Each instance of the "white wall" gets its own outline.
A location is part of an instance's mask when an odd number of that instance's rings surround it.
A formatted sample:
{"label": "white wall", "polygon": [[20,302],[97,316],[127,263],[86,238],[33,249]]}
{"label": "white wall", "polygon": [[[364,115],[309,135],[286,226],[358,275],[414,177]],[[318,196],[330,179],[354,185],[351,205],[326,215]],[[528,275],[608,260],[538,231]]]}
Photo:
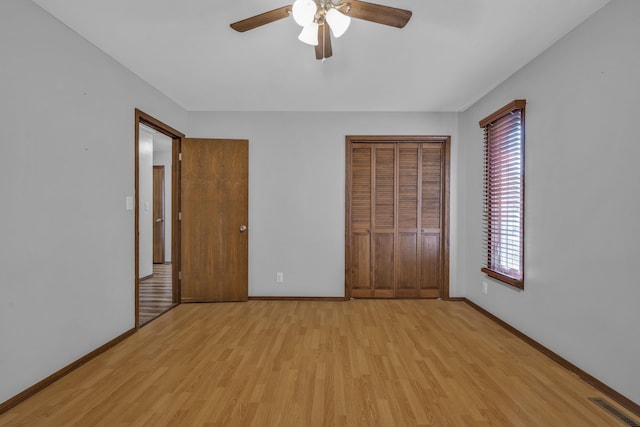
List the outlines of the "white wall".
{"label": "white wall", "polygon": [[[640,341],[638,332],[640,292],[638,262],[640,258],[640,181],[638,123],[640,116],[640,1],[615,0],[460,116],[459,221],[466,243],[460,253],[460,282],[464,284],[467,297],[636,402],[640,403]],[[525,230],[526,236],[525,291],[519,292],[490,280],[488,295],[480,293],[484,276],[481,272],[482,134],[478,121],[515,98],[526,98],[526,185]]]}
{"label": "white wall", "polygon": [[[345,135],[452,135],[452,191],[455,195],[457,163],[456,114],[404,113],[191,113],[189,115],[188,135],[194,137],[207,137],[249,139],[249,296],[305,296],[344,297],[345,169]],[[452,199],[451,250],[451,296],[459,295],[456,272],[457,231],[456,226],[456,201]],[[284,284],[275,284],[277,270],[284,272]]]}
{"label": "white wall", "polygon": [[153,194],[153,189],[154,135],[140,126],[138,142],[139,159],[138,157],[139,169],[138,204],[139,218],[139,278],[143,278],[153,274]]}
{"label": "white wall", "polygon": [[125,211],[125,197],[134,195],[134,107],[139,108],[178,129],[186,129],[187,115],[182,109],[29,1],[3,0],[0,5],[0,116],[2,135],[0,146],[0,240],[0,402],[4,401],[124,332],[134,327],[134,211]]}
{"label": "white wall", "polygon": [[165,218],[164,226],[165,236],[165,262],[171,262],[172,226],[171,214],[172,209],[172,140],[168,137],[159,133],[154,134],[154,140],[153,165],[164,166],[164,196]]}

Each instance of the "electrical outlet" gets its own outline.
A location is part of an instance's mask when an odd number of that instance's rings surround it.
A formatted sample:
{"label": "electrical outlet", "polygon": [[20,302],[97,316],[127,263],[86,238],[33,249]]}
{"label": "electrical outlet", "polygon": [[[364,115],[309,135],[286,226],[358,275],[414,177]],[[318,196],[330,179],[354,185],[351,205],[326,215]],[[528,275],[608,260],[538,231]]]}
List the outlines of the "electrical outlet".
{"label": "electrical outlet", "polygon": [[486,295],[488,292],[488,283],[485,279],[482,284],[482,293]]}
{"label": "electrical outlet", "polygon": [[282,272],[277,272],[276,275],[276,283],[284,283],[284,273]]}

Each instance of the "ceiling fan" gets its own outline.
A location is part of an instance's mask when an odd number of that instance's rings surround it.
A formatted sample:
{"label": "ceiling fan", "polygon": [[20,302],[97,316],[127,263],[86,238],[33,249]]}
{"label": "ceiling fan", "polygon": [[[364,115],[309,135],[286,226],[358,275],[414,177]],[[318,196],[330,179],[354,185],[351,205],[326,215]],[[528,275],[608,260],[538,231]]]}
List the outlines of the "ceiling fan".
{"label": "ceiling fan", "polygon": [[355,18],[398,28],[403,28],[412,16],[412,11],[355,0],[339,0],[335,2],[331,0],[296,0],[293,4],[281,7],[231,24],[231,28],[239,32],[244,32],[290,16],[303,28],[298,39],[308,44],[315,46],[316,59],[323,60],[332,56],[331,33],[338,39],[348,28],[351,18]]}

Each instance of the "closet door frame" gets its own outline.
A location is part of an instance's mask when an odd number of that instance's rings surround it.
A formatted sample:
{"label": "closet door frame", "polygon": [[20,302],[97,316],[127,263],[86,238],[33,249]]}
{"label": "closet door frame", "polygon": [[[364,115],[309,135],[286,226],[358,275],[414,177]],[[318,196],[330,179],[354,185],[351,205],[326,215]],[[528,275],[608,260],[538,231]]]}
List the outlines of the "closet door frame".
{"label": "closet door frame", "polygon": [[352,295],[352,264],[351,253],[352,215],[351,211],[352,203],[352,148],[359,144],[396,144],[443,143],[443,177],[441,222],[442,226],[442,254],[441,264],[442,280],[440,294],[442,299],[449,300],[449,245],[450,223],[450,154],[451,136],[419,136],[413,135],[409,136],[355,135],[347,135],[345,147],[346,151],[345,199],[345,299],[350,299]]}

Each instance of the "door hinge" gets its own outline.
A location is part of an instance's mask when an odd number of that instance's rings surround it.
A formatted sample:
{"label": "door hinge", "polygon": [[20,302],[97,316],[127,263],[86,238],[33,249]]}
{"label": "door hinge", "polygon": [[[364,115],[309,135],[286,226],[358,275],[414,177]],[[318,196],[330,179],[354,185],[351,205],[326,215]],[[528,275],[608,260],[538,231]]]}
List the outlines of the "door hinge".
{"label": "door hinge", "polygon": [[182,161],[182,153],[180,153],[182,152],[178,153],[178,161]]}
{"label": "door hinge", "polygon": [[182,212],[179,212],[178,215],[178,220],[181,221],[182,219]]}
{"label": "door hinge", "polygon": [[182,280],[182,275],[181,271],[179,272],[178,273],[178,280]]}

